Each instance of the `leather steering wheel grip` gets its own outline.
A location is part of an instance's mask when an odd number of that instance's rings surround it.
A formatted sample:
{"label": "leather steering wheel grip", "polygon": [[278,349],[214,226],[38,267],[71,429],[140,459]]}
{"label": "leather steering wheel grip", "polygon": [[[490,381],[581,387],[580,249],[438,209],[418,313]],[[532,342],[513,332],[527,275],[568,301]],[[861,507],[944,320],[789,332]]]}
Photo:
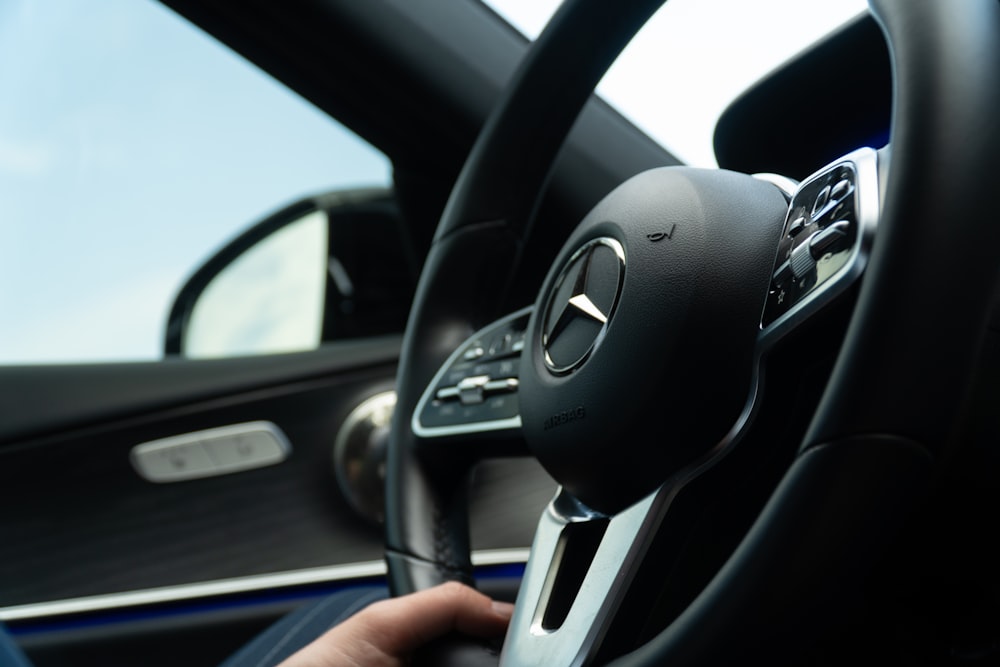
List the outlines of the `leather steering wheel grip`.
{"label": "leather steering wheel grip", "polygon": [[452,351],[474,331],[504,314],[504,297],[518,269],[522,249],[530,235],[534,211],[554,161],[577,115],[608,67],[663,0],[633,0],[616,4],[601,0],[586,0],[564,3],[531,48],[481,132],[457,180],[438,227],[417,288],[404,339],[397,378],[397,401],[387,455],[386,539],[390,589],[396,596],[448,580],[470,578],[467,507],[463,500],[472,460],[456,457],[435,457],[422,454],[409,420],[425,388]]}
{"label": "leather steering wheel grip", "polygon": [[[948,455],[975,369],[1000,270],[1000,225],[988,224],[996,216],[991,180],[1000,168],[1000,4],[993,0],[964,0],[960,3],[871,0],[871,9],[888,42],[895,78],[890,148],[879,153],[883,168],[880,225],[837,362],[798,454],[765,507],[731,557],[692,604],[647,644],[615,661],[618,666],[731,663],[751,652],[791,646],[783,631],[809,617],[817,628],[843,611],[836,594],[841,585],[863,580],[876,556],[924,495],[939,459]],[[419,284],[404,343],[398,379],[399,400],[390,444],[387,485],[387,555],[392,591],[397,594],[471,574],[465,495],[467,474],[476,457],[445,457],[423,448],[409,429],[409,418],[423,390],[449,354],[468,334],[502,314],[505,293],[531,229],[531,215],[553,161],[578,111],[617,54],[662,2],[580,0],[564,4],[533,48],[477,142],[449,202]]]}

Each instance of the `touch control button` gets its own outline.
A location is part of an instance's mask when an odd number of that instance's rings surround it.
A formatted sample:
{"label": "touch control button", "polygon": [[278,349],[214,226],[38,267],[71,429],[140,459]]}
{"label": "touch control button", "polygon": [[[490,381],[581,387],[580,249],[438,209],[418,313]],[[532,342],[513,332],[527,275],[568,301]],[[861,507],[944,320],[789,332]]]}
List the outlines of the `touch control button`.
{"label": "touch control button", "polygon": [[824,255],[829,252],[837,252],[845,248],[847,244],[849,231],[851,226],[849,221],[839,221],[818,232],[811,237],[808,242],[809,249],[811,254],[814,259],[818,260]]}
{"label": "touch control button", "polygon": [[830,199],[834,201],[840,201],[847,195],[850,189],[851,185],[848,179],[845,178],[838,181],[833,187],[830,193]]}
{"label": "touch control button", "polygon": [[435,396],[438,401],[447,401],[455,399],[459,399],[462,404],[467,405],[482,403],[488,396],[500,393],[516,392],[520,381],[514,377],[494,379],[484,375],[465,378],[456,386],[443,387],[438,389]]}
{"label": "touch control button", "polygon": [[794,276],[790,262],[786,260],[777,269],[772,277],[772,280],[777,287],[782,285]]}
{"label": "touch control button", "polygon": [[460,401],[465,405],[482,403],[484,399],[484,388],[491,378],[487,375],[465,377],[458,383],[457,388]]}
{"label": "touch control button", "polygon": [[792,252],[789,262],[791,270],[797,280],[801,280],[808,275],[815,267],[815,262],[809,251],[810,242],[804,242],[795,248]]}
{"label": "touch control button", "polygon": [[519,380],[516,378],[505,378],[503,379],[491,380],[485,384],[483,388],[485,393],[488,395],[511,392],[516,391],[519,385]]}
{"label": "touch control button", "polygon": [[793,238],[803,231],[808,222],[805,217],[800,216],[791,222],[787,233],[789,237],[793,237]]}
{"label": "touch control button", "polygon": [[814,218],[827,204],[830,198],[831,189],[830,186],[825,186],[818,194],[813,205],[812,214]]}
{"label": "touch control button", "polygon": [[435,395],[436,399],[440,401],[445,401],[459,398],[459,390],[457,386],[448,386],[438,389]]}
{"label": "touch control button", "polygon": [[478,359],[485,355],[485,350],[482,346],[478,345],[474,345],[465,351],[463,355],[463,359],[467,361],[473,361]]}

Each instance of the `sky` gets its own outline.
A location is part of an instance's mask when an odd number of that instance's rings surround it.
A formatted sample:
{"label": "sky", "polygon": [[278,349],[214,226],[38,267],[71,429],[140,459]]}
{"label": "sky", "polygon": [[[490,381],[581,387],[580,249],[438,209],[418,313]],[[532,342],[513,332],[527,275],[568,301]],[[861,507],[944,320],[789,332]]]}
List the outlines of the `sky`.
{"label": "sky", "polygon": [[[386,158],[322,113],[153,0],[0,0],[0,364],[158,359],[162,356],[163,332],[171,301],[188,276],[221,245],[257,220],[300,197],[333,188],[388,184],[391,170]],[[597,89],[653,137],[690,164],[712,167],[711,132],[718,114],[740,90],[830,29],[866,8],[863,0],[669,0],[618,61]],[[490,0],[497,9],[530,37],[540,31],[557,0]]]}
{"label": "sky", "polygon": [[162,355],[163,333],[170,304],[183,282],[218,247],[257,220],[300,197],[336,187],[389,184],[389,160],[321,112],[153,0],[1,0],[0,5],[0,363],[158,359]]}
{"label": "sky", "polygon": [[[867,0],[669,0],[635,37],[598,86],[598,91],[626,116],[686,163],[706,167],[717,167],[711,140],[716,119],[735,97],[765,74],[839,25],[867,10]],[[560,0],[485,0],[527,36],[536,37],[558,5]]]}

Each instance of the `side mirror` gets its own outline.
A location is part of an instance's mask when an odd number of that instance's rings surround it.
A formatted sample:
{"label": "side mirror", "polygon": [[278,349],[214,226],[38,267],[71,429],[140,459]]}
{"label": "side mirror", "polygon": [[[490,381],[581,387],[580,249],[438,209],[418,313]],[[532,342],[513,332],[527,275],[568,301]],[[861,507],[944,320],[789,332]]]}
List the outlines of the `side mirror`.
{"label": "side mirror", "polygon": [[421,263],[390,189],[363,189],[333,192],[303,199],[260,221],[212,256],[182,287],[170,311],[165,338],[165,354],[197,358],[235,356],[311,350],[328,341],[403,332]]}

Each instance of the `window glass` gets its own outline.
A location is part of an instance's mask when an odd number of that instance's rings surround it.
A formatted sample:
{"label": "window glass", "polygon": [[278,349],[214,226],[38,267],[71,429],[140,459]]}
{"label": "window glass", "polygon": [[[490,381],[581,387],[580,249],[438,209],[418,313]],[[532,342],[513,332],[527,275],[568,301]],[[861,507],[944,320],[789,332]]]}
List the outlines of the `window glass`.
{"label": "window glass", "polygon": [[390,184],[390,164],[386,157],[323,113],[166,8],[151,0],[57,0],[2,0],[0,8],[0,363],[154,360],[162,356],[165,323],[172,300],[189,275],[220,246],[269,213],[301,197],[333,189]]}
{"label": "window glass", "polygon": [[[669,0],[640,31],[604,77],[597,91],[640,128],[682,160],[697,167],[717,167],[711,139],[717,119],[732,100],[761,77],[831,31],[867,9],[867,0]],[[483,0],[530,39],[536,38],[562,0]]]}

